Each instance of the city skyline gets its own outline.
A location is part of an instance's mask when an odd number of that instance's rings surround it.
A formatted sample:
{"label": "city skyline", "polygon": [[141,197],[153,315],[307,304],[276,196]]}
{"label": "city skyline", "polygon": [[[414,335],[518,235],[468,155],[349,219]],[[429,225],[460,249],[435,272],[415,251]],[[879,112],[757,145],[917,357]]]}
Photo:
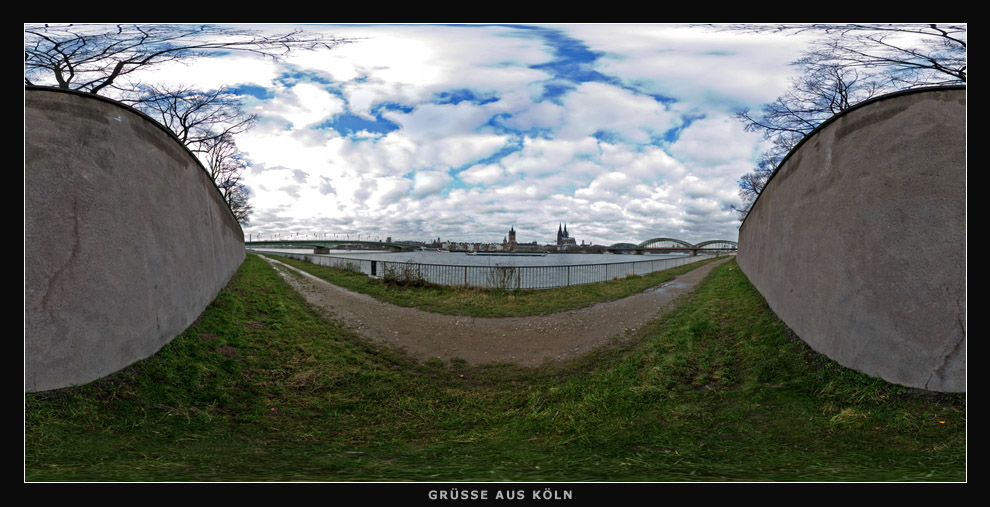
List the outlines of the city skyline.
{"label": "city skyline", "polygon": [[[407,237],[383,237],[377,236],[371,237],[355,235],[352,239],[349,234],[327,233],[313,233],[295,232],[284,235],[277,233],[268,237],[263,236],[255,237],[250,234],[246,241],[267,241],[271,240],[300,241],[305,241],[312,238],[318,241],[345,241],[349,240],[393,243],[430,244],[439,243],[492,245],[512,241],[510,238],[517,238],[516,233],[518,233],[514,226],[510,227],[500,240],[478,240],[472,241],[455,238],[445,238],[441,237],[425,239]],[[516,241],[520,244],[530,244],[534,243],[544,246],[556,245],[560,238],[552,238],[545,241],[536,240],[530,241]],[[682,239],[663,235],[649,238],[639,238],[616,242],[637,244],[654,239],[665,237],[671,239],[680,240]],[[610,246],[613,244],[598,244],[570,236],[577,246]],[[566,225],[562,221],[558,227],[564,227],[567,234],[571,231],[566,230]],[[723,238],[711,238],[705,241],[725,240]]]}

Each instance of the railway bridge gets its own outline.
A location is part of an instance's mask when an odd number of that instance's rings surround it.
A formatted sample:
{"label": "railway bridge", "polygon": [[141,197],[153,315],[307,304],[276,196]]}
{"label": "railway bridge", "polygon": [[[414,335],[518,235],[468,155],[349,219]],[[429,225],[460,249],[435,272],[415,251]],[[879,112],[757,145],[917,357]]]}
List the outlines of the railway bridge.
{"label": "railway bridge", "polygon": [[693,256],[699,252],[710,253],[720,253],[735,252],[738,246],[737,242],[725,240],[710,240],[695,244],[673,238],[660,237],[647,240],[638,244],[626,243],[616,243],[607,248],[608,252],[642,254],[646,252],[670,253],[677,252],[689,252]]}
{"label": "railway bridge", "polygon": [[350,247],[353,249],[363,249],[374,250],[389,249],[393,251],[405,251],[417,249],[416,245],[391,242],[374,241],[344,240],[316,240],[308,239],[306,240],[280,240],[248,241],[244,243],[247,248],[257,247],[280,248],[278,247],[291,248],[312,248],[316,251],[322,249],[328,249],[342,247]]}

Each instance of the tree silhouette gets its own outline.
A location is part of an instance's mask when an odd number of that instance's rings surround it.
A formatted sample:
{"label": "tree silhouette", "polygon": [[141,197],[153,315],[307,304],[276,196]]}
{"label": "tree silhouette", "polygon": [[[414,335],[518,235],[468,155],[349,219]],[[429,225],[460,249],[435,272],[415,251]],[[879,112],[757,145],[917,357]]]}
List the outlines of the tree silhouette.
{"label": "tree silhouette", "polygon": [[784,95],[763,106],[757,114],[745,108],[736,113],[736,118],[743,122],[747,131],[760,133],[773,146],[760,157],[755,170],[743,176],[739,181],[743,206],[737,209],[742,220],[766,183],[788,152],[819,125],[836,114],[874,96],[895,91],[923,86],[966,84],[966,25],[907,24],[903,25],[882,24],[812,24],[798,25],[780,24],[776,25],[727,25],[710,27],[717,30],[751,33],[814,34],[818,36],[800,58],[792,63],[800,72]]}
{"label": "tree silhouette", "polygon": [[167,62],[201,56],[212,56],[232,52],[248,53],[278,60],[293,50],[331,49],[353,40],[333,36],[296,30],[287,33],[270,35],[258,31],[214,25],[149,25],[127,24],[107,25],[89,24],[45,25],[25,26],[25,84],[48,84],[53,82],[60,88],[100,94],[119,85],[119,81],[137,71]]}
{"label": "tree silhouette", "polygon": [[234,135],[244,132],[255,123],[256,117],[242,111],[240,98],[224,87],[205,91],[186,86],[178,87],[144,83],[137,79],[136,71],[177,60],[241,52],[278,60],[294,50],[332,49],[353,40],[299,30],[274,35],[252,30],[214,25],[148,25],[126,24],[108,25],[88,24],[44,25],[25,26],[25,83],[31,85],[53,85],[64,89],[111,96],[144,112],[171,130],[189,149],[200,157],[235,216],[245,226],[253,207],[249,204],[250,190],[241,180],[248,163],[235,144]]}

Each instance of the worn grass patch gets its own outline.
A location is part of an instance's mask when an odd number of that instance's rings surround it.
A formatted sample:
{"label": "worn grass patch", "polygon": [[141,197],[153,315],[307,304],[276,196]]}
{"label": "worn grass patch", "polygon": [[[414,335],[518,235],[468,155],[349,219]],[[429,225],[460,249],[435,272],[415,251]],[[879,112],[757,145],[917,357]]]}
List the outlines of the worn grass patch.
{"label": "worn grass patch", "polygon": [[462,360],[419,363],[392,349],[378,347],[333,326],[305,304],[263,261],[250,254],[238,273],[193,326],[151,358],[85,386],[25,396],[25,476],[28,481],[818,481],[961,481],[966,479],[965,396],[923,394],[851,372],[814,353],[787,330],[732,262],[720,266],[668,316],[645,327],[620,347],[602,349],[567,364],[528,369],[506,365],[467,366]]}

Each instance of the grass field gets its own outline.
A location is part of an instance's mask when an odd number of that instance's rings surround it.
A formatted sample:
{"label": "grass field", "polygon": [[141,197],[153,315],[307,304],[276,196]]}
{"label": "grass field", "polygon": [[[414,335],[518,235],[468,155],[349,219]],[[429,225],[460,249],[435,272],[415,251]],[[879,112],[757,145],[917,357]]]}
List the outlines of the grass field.
{"label": "grass field", "polygon": [[667,316],[639,329],[634,339],[567,364],[528,369],[504,365],[470,367],[459,361],[418,363],[396,350],[380,347],[329,323],[293,292],[265,262],[250,254],[232,281],[187,331],[151,358],[85,386],[25,396],[25,479],[31,481],[958,481],[966,480],[966,396],[924,393],[892,385],[843,368],[811,351],[782,324],[732,261],[720,266]]}

